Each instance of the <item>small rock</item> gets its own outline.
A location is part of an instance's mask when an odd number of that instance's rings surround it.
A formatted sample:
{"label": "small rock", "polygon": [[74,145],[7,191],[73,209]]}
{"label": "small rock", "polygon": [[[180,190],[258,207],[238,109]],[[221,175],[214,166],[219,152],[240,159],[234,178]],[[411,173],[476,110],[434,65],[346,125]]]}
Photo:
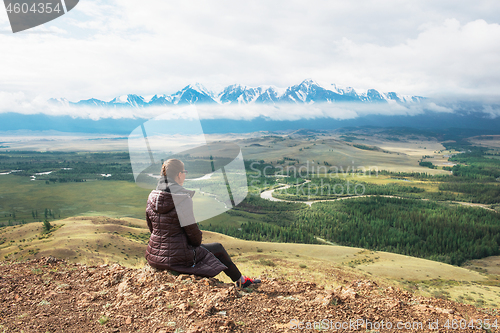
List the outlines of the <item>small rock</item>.
{"label": "small rock", "polygon": [[123,295],[130,287],[128,283],[128,280],[124,280],[119,284],[117,288],[117,292],[119,296]]}
{"label": "small rock", "polygon": [[186,312],[190,307],[191,309],[191,305],[188,303],[183,303],[178,306],[178,307],[181,311]]}
{"label": "small rock", "polygon": [[205,316],[209,316],[214,314],[218,312],[218,309],[214,306],[209,306],[204,310],[203,315]]}
{"label": "small rock", "polygon": [[342,301],[351,300],[353,300],[359,297],[359,295],[351,288],[345,290],[341,290],[339,297]]}
{"label": "small rock", "polygon": [[149,276],[150,275],[146,272],[145,272],[138,274],[136,278],[137,283],[142,284],[144,284],[147,280]]}
{"label": "small rock", "polygon": [[58,261],[55,257],[51,256],[50,256],[46,258],[45,261],[46,264],[52,264],[57,262]]}
{"label": "small rock", "polygon": [[200,327],[196,326],[192,327],[190,327],[187,331],[186,333],[202,333],[202,331]]}
{"label": "small rock", "polygon": [[332,293],[328,293],[320,295],[319,295],[312,301],[322,306],[324,306],[335,305],[339,303],[339,301],[336,296]]}
{"label": "small rock", "polygon": [[388,303],[389,307],[392,309],[396,308],[401,306],[401,301],[397,300],[393,300],[395,301]]}

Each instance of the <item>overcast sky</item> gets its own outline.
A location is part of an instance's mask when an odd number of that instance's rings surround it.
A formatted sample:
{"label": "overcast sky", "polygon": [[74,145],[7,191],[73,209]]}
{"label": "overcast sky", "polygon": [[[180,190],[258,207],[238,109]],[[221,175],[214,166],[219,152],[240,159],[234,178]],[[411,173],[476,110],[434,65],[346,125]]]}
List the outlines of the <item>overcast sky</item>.
{"label": "overcast sky", "polygon": [[236,82],[251,86],[270,85],[285,87],[300,83],[303,79],[311,78],[324,85],[352,86],[357,90],[373,88],[383,92],[394,91],[404,94],[451,98],[500,100],[500,0],[458,1],[423,0],[293,1],[212,1],[142,1],[120,0],[113,1],[81,0],[77,7],[62,17],[42,26],[15,34],[11,32],[5,9],[0,9],[0,111],[6,112],[8,105],[18,105],[24,101],[35,103],[54,97],[65,97],[72,101],[94,97],[108,101],[118,95],[130,93],[145,95],[177,92],[187,84],[199,82],[214,90]]}

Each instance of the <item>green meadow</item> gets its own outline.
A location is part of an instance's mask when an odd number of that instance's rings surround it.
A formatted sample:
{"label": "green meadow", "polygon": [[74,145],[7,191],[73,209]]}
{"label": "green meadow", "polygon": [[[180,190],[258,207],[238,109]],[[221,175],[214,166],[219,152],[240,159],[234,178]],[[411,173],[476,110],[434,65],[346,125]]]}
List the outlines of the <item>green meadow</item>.
{"label": "green meadow", "polygon": [[[135,183],[124,181],[91,181],[76,183],[75,182],[46,184],[45,181],[31,181],[30,178],[12,175],[0,175],[0,223],[7,225],[10,221],[14,224],[22,223],[23,219],[26,223],[45,220],[45,209],[49,209],[53,216],[48,216],[49,219],[61,218],[89,214],[96,214],[114,217],[130,217],[143,218],[148,195],[150,191],[139,187]],[[34,219],[33,213],[37,214]]]}

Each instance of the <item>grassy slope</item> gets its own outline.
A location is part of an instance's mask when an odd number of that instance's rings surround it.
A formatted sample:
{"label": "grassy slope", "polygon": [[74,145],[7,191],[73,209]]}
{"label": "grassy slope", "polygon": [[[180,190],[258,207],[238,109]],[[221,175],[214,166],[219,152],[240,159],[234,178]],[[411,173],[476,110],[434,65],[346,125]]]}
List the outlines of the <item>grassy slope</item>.
{"label": "grassy slope", "polygon": [[[414,289],[418,288],[422,294],[436,296],[449,294],[452,299],[462,299],[474,303],[478,300],[488,305],[500,304],[500,284],[497,276],[491,276],[467,269],[421,259],[384,252],[375,252],[357,248],[338,246],[255,242],[241,240],[211,232],[204,232],[204,243],[219,242],[224,245],[243,273],[253,276],[265,275],[282,279],[295,279],[313,281],[322,285],[334,286],[338,283],[335,272],[341,269],[356,276],[363,275],[370,279],[381,280],[392,283],[401,283],[403,287]],[[96,264],[116,262],[130,267],[140,267],[145,264],[144,256],[145,244],[139,240],[131,239],[130,234],[148,236],[145,221],[131,218],[115,219],[104,217],[75,217],[51,222],[58,228],[47,237],[39,239],[41,232],[41,223],[33,223],[0,229],[0,237],[4,242],[0,247],[1,258],[5,260],[22,259],[52,255],[61,258],[66,258],[70,261]],[[228,283],[228,278],[222,273],[218,278]]]}

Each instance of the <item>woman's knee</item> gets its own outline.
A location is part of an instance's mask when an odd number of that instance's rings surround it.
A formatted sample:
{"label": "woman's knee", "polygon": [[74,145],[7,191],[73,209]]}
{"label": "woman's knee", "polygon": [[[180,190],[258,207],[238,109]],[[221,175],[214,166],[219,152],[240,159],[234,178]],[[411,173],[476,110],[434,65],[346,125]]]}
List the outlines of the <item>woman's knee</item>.
{"label": "woman's knee", "polygon": [[213,243],[213,247],[215,251],[220,252],[225,252],[225,250],[222,244],[220,243]]}
{"label": "woman's knee", "polygon": [[202,244],[203,248],[204,247],[211,252],[224,252],[225,250],[222,244],[220,243],[209,243],[207,244]]}

